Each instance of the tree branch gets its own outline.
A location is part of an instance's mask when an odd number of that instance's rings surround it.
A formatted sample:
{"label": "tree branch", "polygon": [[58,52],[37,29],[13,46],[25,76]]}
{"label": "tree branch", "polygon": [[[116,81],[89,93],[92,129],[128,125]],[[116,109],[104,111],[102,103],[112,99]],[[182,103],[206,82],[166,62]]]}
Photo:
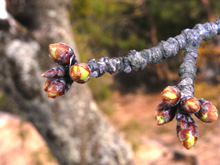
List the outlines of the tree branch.
{"label": "tree branch", "polygon": [[[166,41],[162,41],[156,46],[152,48],[143,50],[139,52],[134,50],[133,50],[125,57],[114,58],[110,59],[107,57],[103,57],[97,62],[96,63],[95,59],[91,59],[88,61],[88,65],[91,71],[91,77],[98,77],[102,76],[105,72],[112,74],[118,71],[122,71],[128,73],[132,71],[134,71],[143,70],[147,65],[148,64],[158,63],[162,62],[163,59],[168,59],[166,58],[174,57],[180,50],[184,50],[187,48],[189,40],[191,42],[190,38],[195,38],[196,42],[200,42],[202,40],[208,40],[220,33],[220,20],[217,20],[217,21],[209,23],[201,24],[197,24],[194,28],[190,30],[190,29],[185,30],[179,35],[173,38],[170,38]],[[198,43],[199,47],[200,43]]]}
{"label": "tree branch", "polygon": [[[156,123],[160,125],[164,124],[172,120],[176,113],[177,127],[177,135],[185,148],[189,149],[194,146],[198,138],[198,130],[197,125],[193,119],[191,114],[195,114],[197,118],[205,122],[211,122],[216,120],[218,116],[218,112],[215,106],[211,103],[203,99],[198,99],[194,97],[194,81],[196,77],[196,60],[198,56],[198,48],[203,40],[208,40],[219,34],[220,34],[220,20],[217,21],[203,24],[198,24],[192,29],[184,29],[181,34],[170,38],[166,41],[162,41],[156,46],[152,48],[143,50],[139,52],[133,49],[126,57],[112,58],[104,57],[100,58],[98,62],[94,59],[90,59],[87,64],[78,62],[71,48],[64,44],[52,44],[49,48],[51,59],[61,65],[67,68],[67,74],[58,78],[53,75],[57,75],[57,71],[53,69],[48,71],[43,74],[43,77],[48,78],[45,84],[45,91],[48,92],[48,97],[56,97],[64,94],[70,88],[65,85],[72,79],[71,85],[73,81],[80,83],[85,83],[92,77],[99,77],[107,72],[111,74],[117,72],[124,72],[129,73],[133,71],[143,70],[148,64],[159,63],[164,59],[174,57],[180,50],[184,50],[184,58],[179,70],[180,82],[177,87],[168,86],[162,93],[162,103],[158,105],[155,114]],[[67,62],[65,57],[68,57],[71,56]]]}

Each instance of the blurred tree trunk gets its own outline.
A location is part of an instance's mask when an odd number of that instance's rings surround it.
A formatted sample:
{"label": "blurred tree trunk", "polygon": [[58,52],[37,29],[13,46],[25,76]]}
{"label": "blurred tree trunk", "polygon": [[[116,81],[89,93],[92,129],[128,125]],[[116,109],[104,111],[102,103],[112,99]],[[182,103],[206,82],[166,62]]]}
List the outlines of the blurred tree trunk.
{"label": "blurred tree trunk", "polygon": [[45,79],[41,78],[41,73],[46,70],[55,65],[48,57],[48,44],[58,42],[64,42],[72,46],[75,50],[75,45],[68,16],[68,2],[63,0],[50,1],[40,0],[35,1],[25,0],[7,0],[7,7],[8,11],[12,16],[9,15],[7,19],[0,21],[0,86],[11,100],[11,103],[16,105],[23,116],[32,123],[43,137],[54,155],[61,164],[112,164],[133,164],[132,157],[132,153],[130,149],[115,130],[98,111],[96,104],[93,100],[90,91],[86,85],[81,85],[73,84],[69,92],[63,97],[53,100],[46,97],[46,93],[43,92],[43,86]]}
{"label": "blurred tree trunk", "polygon": [[214,21],[213,18],[213,16],[211,8],[209,2],[209,0],[201,0],[201,2],[206,12],[207,16],[209,22]]}
{"label": "blurred tree trunk", "polygon": [[[137,2],[146,18],[147,22],[149,23],[150,29],[150,38],[153,45],[154,46],[158,45],[158,40],[157,27],[154,19],[151,14],[148,10],[148,6],[146,5],[147,1],[141,0],[137,1]],[[169,85],[172,81],[172,76],[173,78],[171,71],[169,70],[168,63],[160,63],[162,64],[157,64],[155,65],[155,69],[161,81],[164,80],[168,82]],[[147,39],[147,36],[146,37]]]}

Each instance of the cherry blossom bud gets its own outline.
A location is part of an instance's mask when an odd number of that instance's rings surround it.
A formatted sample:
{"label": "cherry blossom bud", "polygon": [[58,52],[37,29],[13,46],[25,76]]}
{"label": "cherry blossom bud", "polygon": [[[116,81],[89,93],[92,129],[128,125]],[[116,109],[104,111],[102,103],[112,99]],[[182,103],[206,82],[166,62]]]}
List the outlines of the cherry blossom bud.
{"label": "cherry blossom bud", "polygon": [[57,66],[59,67],[54,67],[51,69],[47,71],[41,75],[42,77],[51,78],[57,78],[64,77],[65,73],[65,69],[61,66]]}
{"label": "cherry blossom bud", "polygon": [[178,87],[174,86],[169,86],[167,87],[163,90],[161,94],[163,102],[169,106],[174,106],[179,102],[181,95],[180,89]]}
{"label": "cherry blossom bud", "polygon": [[195,145],[199,135],[198,134],[198,128],[195,122],[192,118],[190,114],[184,114],[178,113],[177,116],[177,136],[179,139],[182,145],[187,149],[189,149]]}
{"label": "cherry blossom bud", "polygon": [[69,73],[70,77],[73,81],[75,81],[79,83],[84,83],[88,81],[91,77],[90,74],[90,70],[87,64],[85,63],[79,63],[74,65],[70,68],[70,69]]}
{"label": "cherry blossom bud", "polygon": [[184,98],[181,102],[181,106],[183,110],[189,113],[195,113],[199,111],[200,107],[200,103],[197,98],[193,97],[187,97],[189,98]]}
{"label": "cherry blossom bud", "polygon": [[47,92],[49,86],[52,82],[53,80],[54,82],[54,79],[48,78],[45,82],[44,87],[44,91]]}
{"label": "cherry blossom bud", "polygon": [[172,107],[169,107],[164,103],[163,102],[161,103],[157,106],[157,108],[155,112],[155,118],[156,124],[161,125],[162,125],[168,122],[172,121],[172,120],[174,117],[176,112],[176,108]]}
{"label": "cherry blossom bud", "polygon": [[217,120],[218,116],[218,111],[216,107],[210,102],[204,99],[201,99],[199,100],[201,104],[200,109],[196,114],[195,112],[195,116],[199,119],[204,122],[212,122],[216,120]]}
{"label": "cherry blossom bud", "polygon": [[48,92],[47,96],[51,98],[56,98],[56,97],[64,95],[66,86],[66,84],[64,80],[55,80],[51,82],[51,83],[48,87],[47,92]]}
{"label": "cherry blossom bud", "polygon": [[[197,137],[196,137],[191,129],[187,129],[179,131],[178,136],[182,145],[187,149],[189,149],[195,145],[197,140]],[[193,127],[192,129],[194,129]]]}
{"label": "cherry blossom bud", "polygon": [[61,65],[66,65],[70,63],[70,59],[71,57],[74,58],[72,57],[73,55],[75,60],[75,55],[72,49],[67,45],[63,43],[56,43],[54,44],[50,44],[49,47],[49,55],[52,60],[57,63]]}

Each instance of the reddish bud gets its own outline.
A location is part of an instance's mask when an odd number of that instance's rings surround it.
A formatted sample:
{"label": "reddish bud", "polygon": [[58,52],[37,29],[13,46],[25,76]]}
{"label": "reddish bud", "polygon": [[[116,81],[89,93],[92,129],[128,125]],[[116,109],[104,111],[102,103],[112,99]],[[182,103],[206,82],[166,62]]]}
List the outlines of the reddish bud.
{"label": "reddish bud", "polygon": [[187,97],[189,98],[184,98],[181,102],[181,106],[183,110],[184,110],[188,113],[195,113],[199,111],[200,107],[200,103],[197,98],[193,97]]}
{"label": "reddish bud", "polygon": [[65,71],[63,67],[59,66],[58,67],[54,67],[51,69],[47,71],[41,75],[42,77],[51,78],[57,78],[64,77],[65,73]]}
{"label": "reddish bud", "polygon": [[200,106],[200,110],[196,113],[195,112],[195,116],[199,119],[204,122],[212,122],[216,120],[217,120],[218,116],[218,111],[216,107],[210,102],[204,99],[201,99],[199,100],[201,104]]}
{"label": "reddish bud", "polygon": [[172,121],[172,120],[174,117],[176,112],[176,108],[170,107],[169,107],[164,103],[163,102],[161,103],[157,106],[157,108],[155,112],[155,118],[156,124],[161,125],[162,125],[168,122]]}
{"label": "reddish bud", "polygon": [[161,94],[163,102],[167,105],[170,106],[174,106],[179,102],[181,95],[180,89],[178,87],[174,86],[169,86],[167,87],[163,90]]}
{"label": "reddish bud", "polygon": [[64,95],[65,92],[66,84],[64,80],[54,80],[48,87],[47,92],[48,92],[47,96],[51,98],[56,98],[56,97]]}
{"label": "reddish bud", "polygon": [[191,129],[184,129],[186,130],[181,130],[178,134],[178,136],[182,145],[187,149],[189,149],[195,145],[198,138],[196,137]]}
{"label": "reddish bud", "polygon": [[45,82],[44,87],[44,91],[47,92],[49,86],[52,82],[53,81],[55,80],[53,79],[48,78]]}
{"label": "reddish bud", "polygon": [[88,81],[91,77],[90,76],[90,70],[87,64],[83,63],[79,63],[74,65],[70,68],[70,69],[69,73],[70,77],[73,81],[75,81],[79,83],[84,83]]}
{"label": "reddish bud", "polygon": [[189,149],[195,145],[199,135],[198,134],[198,128],[195,122],[192,118],[190,114],[184,114],[178,113],[177,116],[177,135],[182,145],[187,149]]}
{"label": "reddish bud", "polygon": [[61,65],[66,65],[70,63],[70,59],[73,55],[75,59],[75,55],[73,51],[68,45],[61,43],[56,43],[54,44],[50,44],[49,47],[49,55],[52,60],[57,63]]}

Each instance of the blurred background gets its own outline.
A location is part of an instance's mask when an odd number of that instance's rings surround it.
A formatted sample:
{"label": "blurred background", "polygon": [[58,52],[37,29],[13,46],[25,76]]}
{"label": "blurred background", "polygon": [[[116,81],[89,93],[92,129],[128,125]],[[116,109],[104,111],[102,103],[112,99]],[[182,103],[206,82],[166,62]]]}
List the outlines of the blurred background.
{"label": "blurred background", "polygon": [[[176,57],[164,61],[160,64],[153,64],[146,67],[143,71],[135,72],[129,74],[123,73],[112,75],[107,74],[97,79],[92,79],[88,84],[92,92],[94,98],[103,113],[113,126],[117,128],[121,135],[131,147],[134,153],[134,162],[139,165],[150,164],[218,164],[220,161],[220,131],[218,128],[220,124],[219,120],[210,124],[205,124],[200,121],[195,119],[199,127],[200,136],[195,146],[189,151],[183,148],[176,136],[176,120],[161,127],[156,125],[154,121],[154,111],[157,105],[161,102],[160,93],[167,85],[175,85],[179,82],[178,71],[184,52],[180,52]],[[187,28],[191,28],[198,23],[203,23],[220,19],[220,4],[219,0],[192,0],[190,1],[158,0],[71,0],[67,7],[72,29],[75,39],[77,49],[79,53],[81,62],[86,62],[91,58],[98,60],[101,56],[118,57],[127,55],[130,50],[134,49],[138,51],[155,46],[161,41],[180,34],[183,29]],[[5,111],[0,114],[0,142],[1,146],[0,153],[0,164],[57,164],[57,162],[48,149],[45,143],[30,123],[25,122],[22,118],[15,116],[9,116],[7,112],[11,107],[7,97],[2,89],[0,92],[0,110]],[[202,43],[199,49],[199,56],[197,60],[197,64],[198,70],[195,85],[195,96],[198,98],[204,98],[214,103],[219,110],[220,108],[220,74],[220,35],[210,40]],[[11,141],[18,142],[15,147],[10,147]],[[35,137],[41,145],[37,145],[31,141],[36,141]],[[12,156],[16,158],[17,163],[10,160]],[[8,138],[9,135],[14,137],[12,139]],[[3,5],[3,0],[1,0],[0,5]],[[0,12],[0,16],[4,14]]]}

